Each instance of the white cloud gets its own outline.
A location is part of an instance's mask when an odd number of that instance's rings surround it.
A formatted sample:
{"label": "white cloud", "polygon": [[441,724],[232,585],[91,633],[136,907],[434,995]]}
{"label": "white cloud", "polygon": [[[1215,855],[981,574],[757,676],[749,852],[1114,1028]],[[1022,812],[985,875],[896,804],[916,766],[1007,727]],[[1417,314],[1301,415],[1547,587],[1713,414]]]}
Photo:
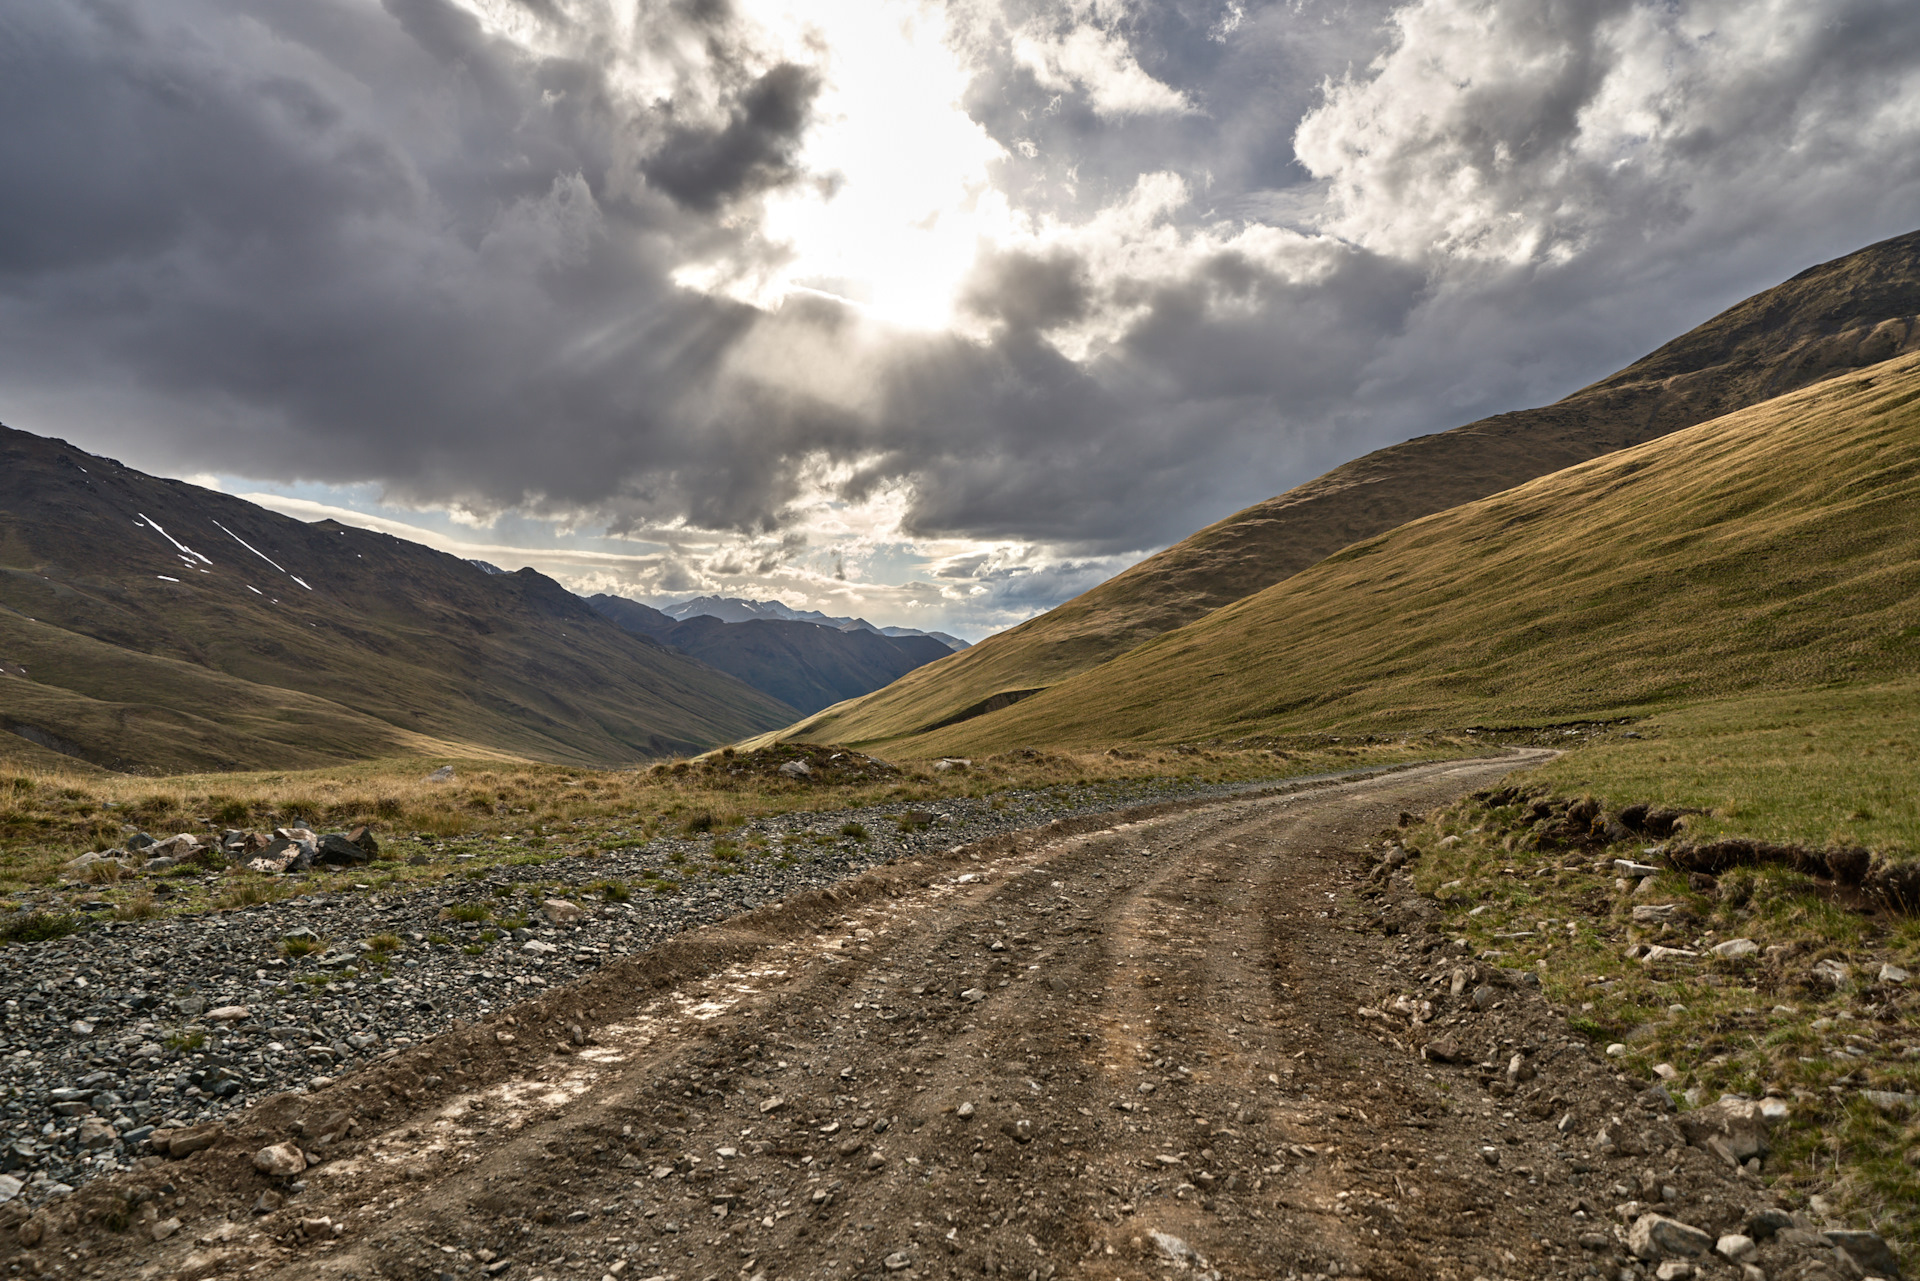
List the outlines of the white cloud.
{"label": "white cloud", "polygon": [[1392,15],[1393,45],[1362,74],[1328,84],[1325,103],[1302,120],[1294,139],[1301,162],[1332,185],[1325,227],[1380,252],[1411,259],[1451,258],[1510,264],[1569,262],[1612,236],[1656,237],[1705,215],[1726,227],[1777,216],[1835,193],[1818,185],[1833,176],[1855,182],[1878,163],[1911,181],[1920,147],[1920,71],[1911,55],[1890,58],[1872,48],[1881,0],[1693,0],[1681,3],[1587,0],[1544,6],[1533,0],[1418,0]]}
{"label": "white cloud", "polygon": [[1037,22],[1014,35],[1013,54],[1018,63],[1028,68],[1043,87],[1062,91],[1085,90],[1096,114],[1108,117],[1189,113],[1196,109],[1184,94],[1154,78],[1140,67],[1123,33],[1081,20],[1061,33]]}

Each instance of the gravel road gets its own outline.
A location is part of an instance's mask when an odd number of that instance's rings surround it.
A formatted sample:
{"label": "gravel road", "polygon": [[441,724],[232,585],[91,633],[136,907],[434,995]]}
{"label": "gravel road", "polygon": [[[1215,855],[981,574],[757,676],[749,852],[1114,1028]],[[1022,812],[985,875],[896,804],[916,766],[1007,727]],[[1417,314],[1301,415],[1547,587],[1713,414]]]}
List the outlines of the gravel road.
{"label": "gravel road", "polygon": [[[1752,1222],[1760,1194],[1716,1159],[1684,1144],[1660,1104],[1619,1081],[1525,981],[1430,931],[1384,923],[1422,913],[1402,875],[1386,882],[1398,899],[1367,898],[1362,850],[1389,842],[1399,813],[1438,806],[1513,769],[1515,758],[1415,768],[1282,796],[1158,807],[1076,820],[919,854],[694,931],[323,1085],[260,1100],[179,1159],[146,1158],[42,1209],[0,1244],[0,1266],[143,1277],[654,1279],[881,1277],[1509,1277],[1694,1275],[1663,1252]],[[1675,1223],[1636,1263],[1624,1223]],[[1790,1223],[1763,1250],[1790,1251]]]}
{"label": "gravel road", "polygon": [[[1022,828],[1158,801],[1230,796],[1273,784],[1196,787],[1168,779],[1007,792],[994,800],[969,798],[789,815],[752,822],[725,835],[741,844],[759,836],[780,852],[789,837],[803,838],[789,859],[747,861],[733,874],[702,879],[678,864],[705,864],[712,836],[664,837],[601,856],[488,866],[476,881],[457,874],[424,890],[313,895],[236,910],[129,922],[102,921],[80,936],[8,950],[0,982],[0,1174],[20,1180],[26,1205],[63,1194],[97,1176],[129,1169],[155,1128],[213,1122],[271,1093],[321,1084],[341,1072],[423,1042],[463,1021],[477,1020],[676,935],[898,859]],[[304,957],[282,958],[282,941],[303,931],[328,945]],[[682,878],[679,892],[658,895],[643,888],[648,869]],[[401,943],[388,961],[370,963],[367,950],[383,935]],[[593,885],[631,883],[627,901],[610,901]],[[863,839],[845,839],[840,828],[855,820],[870,831]],[[579,914],[542,906],[553,899],[574,904]],[[927,826],[901,827],[910,814]]]}

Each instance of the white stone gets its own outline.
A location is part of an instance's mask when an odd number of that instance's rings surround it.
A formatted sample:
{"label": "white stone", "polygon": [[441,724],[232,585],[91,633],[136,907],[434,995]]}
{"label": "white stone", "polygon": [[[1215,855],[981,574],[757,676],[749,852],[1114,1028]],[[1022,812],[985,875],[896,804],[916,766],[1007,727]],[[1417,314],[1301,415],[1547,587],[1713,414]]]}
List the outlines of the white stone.
{"label": "white stone", "polygon": [[1756,955],[1762,950],[1755,941],[1748,938],[1735,938],[1716,944],[1711,950],[1718,958],[1735,959]]}
{"label": "white stone", "polygon": [[1757,1251],[1757,1245],[1752,1238],[1739,1234],[1728,1234],[1720,1237],[1715,1247],[1715,1252],[1732,1262],[1738,1263],[1752,1256]]}

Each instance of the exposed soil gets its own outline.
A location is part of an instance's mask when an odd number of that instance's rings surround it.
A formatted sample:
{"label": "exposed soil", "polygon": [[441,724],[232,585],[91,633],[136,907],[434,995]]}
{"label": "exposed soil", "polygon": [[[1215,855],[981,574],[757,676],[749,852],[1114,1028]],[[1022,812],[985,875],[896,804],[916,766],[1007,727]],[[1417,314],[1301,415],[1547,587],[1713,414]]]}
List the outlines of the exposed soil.
{"label": "exposed soil", "polygon": [[[313,1093],[263,1100],[208,1150],[93,1184],[9,1235],[0,1262],[57,1275],[321,1278],[766,1278],[877,1276],[1142,1277],[1175,1271],[1245,1278],[1334,1275],[1404,1278],[1584,1276],[1624,1260],[1606,1209],[1635,1197],[1711,1232],[1735,1231],[1758,1189],[1677,1139],[1526,986],[1417,927],[1418,903],[1360,905],[1364,846],[1380,846],[1398,820],[1492,783],[1517,759],[1431,765],[1279,797],[1169,806],[1061,824],[900,862],[682,937],[485,1023],[457,1030]],[[1435,966],[1458,967],[1496,993],[1420,1026],[1381,1010],[1395,993],[1419,995]],[[288,1140],[320,1159],[296,1180],[257,1173],[254,1151]],[[1445,1036],[1462,1067],[1426,1061],[1417,1042]],[[183,1222],[156,1244],[154,1223]],[[1608,1156],[1583,1150],[1599,1130]]]}

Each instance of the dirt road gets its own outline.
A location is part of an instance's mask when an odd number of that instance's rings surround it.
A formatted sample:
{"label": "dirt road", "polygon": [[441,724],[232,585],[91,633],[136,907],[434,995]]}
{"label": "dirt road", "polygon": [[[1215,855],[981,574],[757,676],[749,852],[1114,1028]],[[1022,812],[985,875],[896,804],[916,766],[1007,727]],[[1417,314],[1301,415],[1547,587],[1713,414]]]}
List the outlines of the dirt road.
{"label": "dirt road", "polygon": [[[512,1020],[465,1029],[325,1090],[263,1102],[248,1130],[132,1177],[134,1222],[116,1234],[50,1220],[30,1267],[146,1277],[630,1279],[1164,1275],[1437,1277],[1589,1275],[1579,1236],[1595,1227],[1555,1125],[1567,1099],[1493,1097],[1481,1078],[1425,1062],[1389,1021],[1356,1012],[1391,991],[1418,993],[1437,943],[1358,929],[1359,850],[1384,841],[1402,810],[1423,811],[1507,774],[1518,760],[1433,765],[1285,796],[1221,803],[1072,835],[1047,829],[873,871],[836,890],[715,927],[517,1011]],[[1494,1053],[1596,1074],[1584,1047],[1554,1042],[1541,998],[1523,985],[1499,992],[1501,1005],[1539,1007],[1501,1047],[1497,1012],[1479,1038]],[[251,1168],[256,1147],[285,1139],[320,1158],[304,1175],[276,1180]]]}

